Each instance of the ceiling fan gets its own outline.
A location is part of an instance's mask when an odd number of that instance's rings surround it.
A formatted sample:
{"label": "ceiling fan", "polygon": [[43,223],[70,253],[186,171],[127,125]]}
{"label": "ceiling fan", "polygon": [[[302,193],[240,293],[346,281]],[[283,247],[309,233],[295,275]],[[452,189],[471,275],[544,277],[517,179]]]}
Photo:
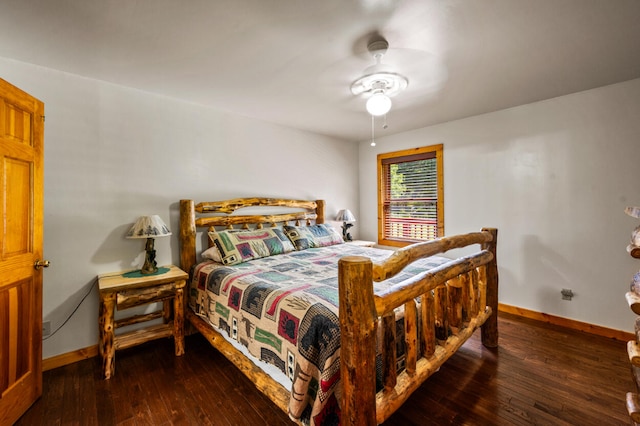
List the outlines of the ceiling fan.
{"label": "ceiling fan", "polygon": [[408,109],[422,108],[440,94],[448,76],[447,70],[444,64],[444,57],[433,54],[418,42],[407,43],[407,40],[394,33],[392,43],[377,30],[363,35],[349,45],[349,55],[334,62],[320,72],[318,82],[315,86],[318,90],[318,95],[348,112],[366,113],[371,120],[372,142],[374,138],[375,120],[382,118],[382,130],[387,128],[387,114],[391,109],[392,101],[394,111],[404,111],[410,114],[416,113]]}
{"label": "ceiling fan", "polygon": [[336,58],[333,52],[338,52],[339,58],[320,70],[317,75],[317,82],[314,86],[318,95],[332,103],[338,101],[341,108],[345,108],[350,111],[365,112],[364,104],[376,93],[382,93],[393,101],[393,108],[404,109],[418,106],[438,95],[446,82],[448,75],[443,56],[436,55],[426,49],[426,44],[414,41],[409,43],[397,34],[382,36],[380,32],[374,31],[363,35],[348,45],[348,55],[343,57],[344,46],[336,43],[328,57],[330,60]]}
{"label": "ceiling fan", "polygon": [[387,40],[379,36],[369,42],[366,48],[375,60],[375,64],[368,67],[364,70],[363,75],[354,81],[351,85],[351,93],[357,96],[364,95],[368,97],[366,104],[367,111],[373,116],[381,116],[386,114],[390,109],[392,104],[391,98],[406,89],[409,82],[408,78],[398,72],[392,66],[381,62],[389,47]]}

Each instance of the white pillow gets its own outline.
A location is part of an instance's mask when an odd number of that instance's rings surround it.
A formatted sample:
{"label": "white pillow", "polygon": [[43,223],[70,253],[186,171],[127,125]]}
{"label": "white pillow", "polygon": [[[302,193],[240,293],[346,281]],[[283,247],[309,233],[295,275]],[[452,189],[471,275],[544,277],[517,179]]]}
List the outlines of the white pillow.
{"label": "white pillow", "polygon": [[222,263],[222,259],[219,251],[216,246],[213,246],[203,252],[202,255],[203,258],[211,260],[220,263]]}

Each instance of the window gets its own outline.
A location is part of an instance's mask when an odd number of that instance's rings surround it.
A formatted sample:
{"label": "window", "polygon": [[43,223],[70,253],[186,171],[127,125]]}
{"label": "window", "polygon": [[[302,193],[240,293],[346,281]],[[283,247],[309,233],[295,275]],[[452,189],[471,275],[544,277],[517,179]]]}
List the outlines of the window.
{"label": "window", "polygon": [[395,246],[404,246],[415,242],[431,240],[444,235],[443,166],[442,144],[378,155],[378,236],[379,244]]}

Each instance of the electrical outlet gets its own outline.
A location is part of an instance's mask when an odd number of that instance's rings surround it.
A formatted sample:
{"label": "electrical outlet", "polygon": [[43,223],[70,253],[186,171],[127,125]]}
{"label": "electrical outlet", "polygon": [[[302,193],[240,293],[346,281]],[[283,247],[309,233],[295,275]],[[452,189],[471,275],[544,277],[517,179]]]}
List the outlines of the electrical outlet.
{"label": "electrical outlet", "polygon": [[572,290],[570,289],[563,289],[561,290],[562,300],[566,300],[571,301],[574,294]]}
{"label": "electrical outlet", "polygon": [[49,321],[44,321],[42,325],[42,333],[43,337],[49,336],[51,333],[51,322]]}

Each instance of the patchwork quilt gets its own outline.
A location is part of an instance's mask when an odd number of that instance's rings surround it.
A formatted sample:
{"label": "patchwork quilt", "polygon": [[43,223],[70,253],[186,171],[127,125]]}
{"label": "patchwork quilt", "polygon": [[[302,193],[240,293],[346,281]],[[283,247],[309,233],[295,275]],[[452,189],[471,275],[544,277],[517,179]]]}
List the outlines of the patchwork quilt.
{"label": "patchwork quilt", "polygon": [[[307,249],[258,259],[232,266],[209,261],[198,264],[194,269],[189,294],[189,304],[193,311],[232,339],[246,347],[252,356],[275,366],[291,380],[289,416],[311,425],[339,424],[340,414],[340,333],[338,315],[338,261],[342,256],[357,255],[368,256],[376,263],[389,256],[392,251],[370,248],[364,248],[349,244],[340,244],[327,247]],[[442,257],[432,257],[415,263],[393,278],[373,285],[376,291],[402,281],[415,274],[440,265],[450,260]]]}

